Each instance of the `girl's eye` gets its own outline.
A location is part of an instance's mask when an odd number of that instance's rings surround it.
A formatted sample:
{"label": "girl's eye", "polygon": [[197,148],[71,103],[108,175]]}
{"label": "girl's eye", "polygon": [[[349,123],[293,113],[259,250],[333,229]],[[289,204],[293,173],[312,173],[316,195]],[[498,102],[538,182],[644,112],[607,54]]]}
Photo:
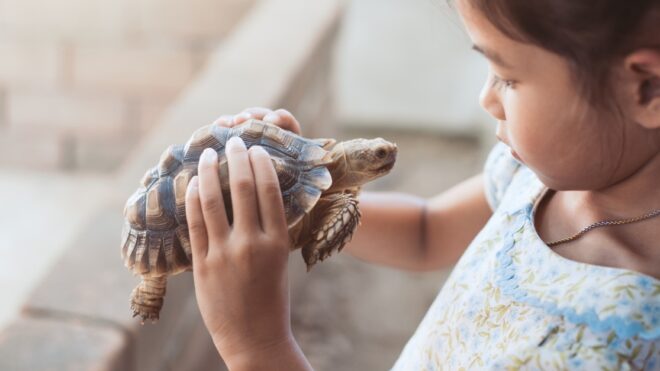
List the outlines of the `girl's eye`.
{"label": "girl's eye", "polygon": [[491,88],[499,88],[501,87],[505,89],[512,88],[514,84],[514,80],[509,80],[503,79],[498,76],[494,74],[492,76],[492,83]]}

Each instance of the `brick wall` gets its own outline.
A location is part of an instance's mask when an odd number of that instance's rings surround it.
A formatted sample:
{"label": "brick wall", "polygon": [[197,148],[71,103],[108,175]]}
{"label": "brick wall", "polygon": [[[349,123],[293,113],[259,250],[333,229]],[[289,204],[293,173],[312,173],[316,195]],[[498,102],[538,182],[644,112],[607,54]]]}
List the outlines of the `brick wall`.
{"label": "brick wall", "polygon": [[0,165],[55,170],[103,171],[115,169],[125,154],[152,125],[204,63],[207,55],[242,17],[255,0],[66,0],[1,0],[0,5]]}

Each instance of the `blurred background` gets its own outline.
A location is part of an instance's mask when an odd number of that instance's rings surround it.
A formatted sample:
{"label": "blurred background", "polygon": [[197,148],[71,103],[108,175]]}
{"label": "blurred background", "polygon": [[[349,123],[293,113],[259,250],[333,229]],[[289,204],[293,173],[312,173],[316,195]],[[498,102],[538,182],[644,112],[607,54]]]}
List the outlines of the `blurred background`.
{"label": "blurred background", "polygon": [[[123,266],[118,254],[123,205],[146,169],[154,165],[168,144],[185,142],[196,128],[251,106],[289,109],[302,123],[304,135],[343,138],[381,136],[399,145],[399,160],[391,175],[367,186],[369,191],[400,191],[430,197],[481,171],[486,154],[494,142],[494,127],[478,105],[478,94],[486,72],[485,62],[476,55],[453,10],[442,0],[0,0],[0,204],[3,210],[0,219],[0,370],[224,370],[201,322],[194,299],[190,273],[171,278],[160,323],[142,326],[129,316],[128,297],[137,280]],[[290,262],[292,317],[295,336],[316,370],[381,370],[391,367],[443,283],[448,271],[421,273],[374,266],[340,253],[306,273],[299,253],[293,253]]]}

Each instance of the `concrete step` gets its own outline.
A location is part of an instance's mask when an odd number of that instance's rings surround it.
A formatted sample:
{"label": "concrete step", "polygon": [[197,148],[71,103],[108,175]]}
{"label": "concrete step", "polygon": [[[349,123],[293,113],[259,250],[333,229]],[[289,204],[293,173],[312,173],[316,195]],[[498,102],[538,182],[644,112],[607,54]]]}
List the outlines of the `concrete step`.
{"label": "concrete step", "polygon": [[1,176],[0,187],[0,201],[3,211],[0,216],[0,290],[3,294],[2,303],[0,307],[0,329],[14,317],[32,289],[46,274],[75,236],[89,216],[104,200],[103,196],[107,188],[108,179],[103,176],[70,175],[65,173],[56,173],[0,169]]}

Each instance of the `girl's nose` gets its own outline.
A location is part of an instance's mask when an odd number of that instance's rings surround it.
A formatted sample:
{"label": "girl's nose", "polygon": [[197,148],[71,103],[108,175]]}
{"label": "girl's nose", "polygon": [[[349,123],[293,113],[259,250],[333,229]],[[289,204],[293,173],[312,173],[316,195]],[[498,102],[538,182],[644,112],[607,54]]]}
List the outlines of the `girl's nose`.
{"label": "girl's nose", "polygon": [[492,87],[490,75],[482,88],[479,99],[480,104],[484,109],[487,112],[493,117],[498,120],[502,121],[506,121],[504,110],[500,102],[499,97],[497,93]]}

